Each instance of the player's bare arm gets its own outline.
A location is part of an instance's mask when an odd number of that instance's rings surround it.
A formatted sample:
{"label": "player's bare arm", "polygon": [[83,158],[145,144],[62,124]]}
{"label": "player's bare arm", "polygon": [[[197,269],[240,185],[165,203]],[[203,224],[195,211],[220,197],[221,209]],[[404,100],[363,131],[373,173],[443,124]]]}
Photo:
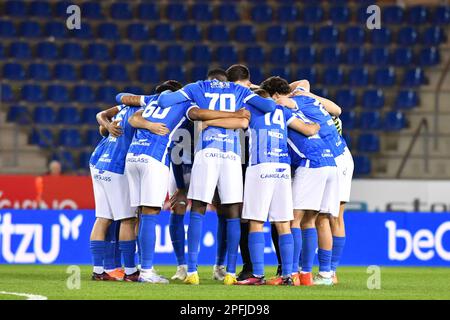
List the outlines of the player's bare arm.
{"label": "player's bare arm", "polygon": [[97,113],[96,118],[99,125],[104,127],[113,137],[118,137],[122,135],[122,128],[117,124],[121,121],[119,120],[118,120],[111,122],[111,119],[119,112],[119,108],[117,107],[113,107],[106,110]]}
{"label": "player's bare arm", "polygon": [[299,119],[295,118],[290,122],[288,126],[292,129],[305,135],[306,136],[311,136],[315,135],[319,132],[320,128],[320,125],[316,123],[307,124]]}
{"label": "player's bare arm", "polygon": [[142,117],[143,110],[140,110],[133,114],[128,121],[131,126],[135,128],[148,130],[153,133],[159,135],[165,135],[169,133],[170,132],[166,125],[162,123],[157,123],[151,122],[147,120]]}
{"label": "player's bare arm", "polygon": [[310,84],[308,80],[304,79],[303,79],[291,83],[290,85],[291,91],[294,91],[295,89],[300,87],[304,89],[305,91],[310,92]]}
{"label": "player's bare arm", "polygon": [[292,99],[286,96],[280,96],[274,100],[279,105],[281,105],[290,109],[296,110],[297,109],[298,109],[297,103]]}
{"label": "player's bare arm", "polygon": [[320,101],[320,102],[324,107],[327,111],[329,113],[333,116],[339,117],[342,112],[342,110],[337,104],[330,100],[326,98],[318,96],[310,92],[308,92],[299,90],[294,92],[293,91],[293,95],[301,95],[308,96],[315,99]]}
{"label": "player's bare arm", "polygon": [[243,109],[238,110],[240,111],[233,112],[229,112],[210,110],[203,109],[197,108],[191,108],[188,113],[189,118],[194,121],[205,121],[224,118],[244,118],[248,120],[250,119],[250,111]]}
{"label": "player's bare arm", "polygon": [[222,118],[218,119],[210,120],[202,122],[202,129],[206,129],[206,128],[211,126],[224,128],[227,129],[245,129],[247,128],[249,124],[249,120],[246,118]]}

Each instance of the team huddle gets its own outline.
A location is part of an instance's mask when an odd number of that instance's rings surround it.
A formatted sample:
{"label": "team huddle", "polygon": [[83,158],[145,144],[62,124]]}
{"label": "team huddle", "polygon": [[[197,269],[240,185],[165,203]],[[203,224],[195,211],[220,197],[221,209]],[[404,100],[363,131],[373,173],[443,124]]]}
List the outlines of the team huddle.
{"label": "team huddle", "polygon": [[[214,69],[208,73],[207,79],[183,86],[178,81],[170,80],[158,85],[155,95],[143,96],[121,93],[115,97],[119,105],[101,112],[97,116],[103,138],[94,151],[90,159],[97,218],[92,231],[90,245],[93,261],[93,279],[156,283],[169,283],[168,279],[159,274],[153,267],[158,216],[168,196],[171,209],[169,230],[178,266],[172,280],[194,285],[200,283],[197,267],[204,215],[208,208],[217,212],[218,218],[216,259],[213,269],[213,278],[227,285],[332,285],[337,283],[336,270],[345,244],[344,209],[349,200],[353,170],[353,158],[341,136],[340,107],[330,100],[313,94],[308,81],[302,80],[290,84],[280,77],[270,77],[258,85],[251,84],[249,69],[243,65],[234,65],[226,70]],[[271,223],[272,237],[278,260],[277,276],[265,281],[264,260],[265,240],[263,226],[268,219]],[[239,249],[244,263],[242,271],[237,275],[236,267]],[[185,248],[184,214],[188,211],[187,254]],[[314,277],[312,271],[317,250],[320,271]]]}

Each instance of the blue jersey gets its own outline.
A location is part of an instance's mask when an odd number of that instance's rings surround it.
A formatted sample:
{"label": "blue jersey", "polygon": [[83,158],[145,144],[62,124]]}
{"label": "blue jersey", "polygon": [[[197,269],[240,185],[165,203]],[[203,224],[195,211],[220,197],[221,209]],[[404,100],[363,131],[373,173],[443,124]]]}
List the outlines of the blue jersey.
{"label": "blue jersey", "polygon": [[137,155],[146,154],[168,166],[169,166],[170,160],[169,148],[171,144],[173,135],[188,119],[187,114],[192,107],[196,107],[190,102],[184,102],[164,109],[159,107],[157,101],[159,95],[153,95],[149,100],[142,114],[143,118],[154,123],[164,123],[170,132],[168,135],[161,136],[153,133],[145,129],[138,129],[136,132],[128,152]]}
{"label": "blue jersey", "polygon": [[[308,137],[292,129],[288,129],[288,137],[289,153],[291,157],[291,162],[294,167],[302,166],[303,167],[318,168],[328,166],[336,166],[333,153],[330,148],[318,134]],[[293,115],[305,123],[313,123],[312,121],[305,117],[305,115],[299,110],[293,112]]]}
{"label": "blue jersey", "polygon": [[343,154],[346,146],[345,141],[341,137],[338,132],[332,118],[319,101],[313,98],[306,96],[296,96],[292,98],[296,103],[299,109],[306,117],[321,126],[319,133],[320,136],[323,140],[328,146],[331,150],[334,156],[337,157]]}
{"label": "blue jersey", "polygon": [[128,119],[141,107],[134,107],[121,105],[117,107],[119,111],[112,119],[112,121],[120,120],[119,124],[123,131],[122,135],[116,138],[116,137],[109,136],[102,139],[94,151],[90,159],[90,165],[94,166],[96,169],[103,170],[120,174],[124,173],[126,155],[134,134],[136,130],[128,123]]}
{"label": "blue jersey", "polygon": [[290,164],[290,159],[288,151],[287,136],[288,132],[287,128],[289,123],[294,119],[292,113],[289,109],[277,105],[275,111],[268,113],[264,113],[251,106],[247,105],[246,108],[251,112],[251,119],[249,125],[249,166],[270,162]]}

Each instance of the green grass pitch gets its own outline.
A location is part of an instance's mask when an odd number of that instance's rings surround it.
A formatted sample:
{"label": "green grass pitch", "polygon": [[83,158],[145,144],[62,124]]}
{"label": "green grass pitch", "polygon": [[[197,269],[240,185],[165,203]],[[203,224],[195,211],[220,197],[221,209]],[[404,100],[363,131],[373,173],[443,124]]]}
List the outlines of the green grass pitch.
{"label": "green grass pitch", "polygon": [[[332,287],[282,287],[260,286],[256,287],[226,286],[216,281],[211,280],[211,267],[200,267],[201,282],[199,286],[189,286],[176,281],[168,285],[157,285],[137,283],[109,282],[95,282],[90,280],[91,266],[81,266],[81,280],[80,289],[68,290],[67,285],[68,277],[67,266],[17,265],[0,265],[0,299],[27,299],[24,297],[8,294],[13,292],[40,295],[57,300],[74,299],[173,299],[200,300],[205,299],[221,300],[290,299],[348,299],[450,299],[450,268],[381,268],[381,290],[369,290],[366,285],[370,275],[365,267],[342,267],[339,271],[339,284]],[[161,274],[169,277],[175,272],[175,267],[171,266],[157,267]],[[266,269],[267,275],[272,275],[276,269],[272,267]]]}

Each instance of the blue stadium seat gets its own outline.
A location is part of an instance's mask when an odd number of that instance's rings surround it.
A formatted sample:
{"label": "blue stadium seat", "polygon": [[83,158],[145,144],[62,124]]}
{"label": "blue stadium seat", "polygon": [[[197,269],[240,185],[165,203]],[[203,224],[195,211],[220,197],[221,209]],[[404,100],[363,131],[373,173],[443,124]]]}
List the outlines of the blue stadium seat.
{"label": "blue stadium seat", "polygon": [[347,5],[339,5],[330,8],[329,13],[330,18],[334,25],[335,24],[345,24],[349,22],[350,20],[350,11]]}
{"label": "blue stadium seat", "polygon": [[56,2],[54,6],[54,10],[55,16],[60,17],[67,16],[66,10],[67,12],[67,7],[74,3],[70,2],[72,1],[65,0],[61,0],[57,2]]}
{"label": "blue stadium seat", "polygon": [[9,109],[7,115],[7,121],[11,122],[15,122],[19,124],[28,124],[32,122],[33,120],[29,113],[27,108],[25,106],[19,105],[11,105]]}
{"label": "blue stadium seat", "polygon": [[[42,102],[44,99],[44,95],[42,89],[39,85],[31,84],[25,84],[22,88],[22,100],[24,100],[28,102]],[[4,94],[3,89],[2,92]]]}
{"label": "blue stadium seat", "polygon": [[270,75],[277,76],[278,76],[287,80],[287,81],[291,81],[292,79],[291,75],[290,68],[286,67],[274,67],[270,69]]}
{"label": "blue stadium seat", "polygon": [[190,74],[190,81],[194,82],[195,81],[202,80],[206,79],[206,78],[208,71],[208,67],[206,66],[202,66],[196,65],[192,67]]}
{"label": "blue stadium seat", "polygon": [[38,106],[34,109],[33,116],[34,122],[37,124],[54,124],[56,119],[56,115],[54,110],[50,107],[46,106]]}
{"label": "blue stadium seat", "polygon": [[418,67],[416,68],[410,69],[405,72],[403,80],[403,85],[413,87],[422,85],[426,83],[427,81],[425,77],[423,69],[422,69]]}
{"label": "blue stadium seat", "polygon": [[111,23],[103,23],[98,26],[98,37],[105,40],[116,40],[120,38],[119,30],[117,24]]}
{"label": "blue stadium seat", "polygon": [[84,141],[85,145],[90,146],[95,146],[99,143],[102,138],[98,131],[99,130],[95,130],[91,129],[92,130],[87,130],[87,131],[85,135],[85,139]]}
{"label": "blue stadium seat", "polygon": [[3,78],[10,80],[24,80],[25,78],[25,71],[22,65],[18,63],[7,63],[3,65]]}
{"label": "blue stadium seat", "polygon": [[323,75],[323,79],[322,83],[327,86],[333,86],[342,85],[344,81],[344,75],[342,70],[338,67],[329,67],[324,70]]}
{"label": "blue stadium seat", "polygon": [[366,37],[365,33],[365,29],[358,26],[349,26],[345,31],[344,39],[346,43],[357,45],[361,45],[365,43],[365,39]]}
{"label": "blue stadium seat", "polygon": [[149,64],[147,65],[142,65],[138,66],[137,75],[138,73],[138,78],[140,82],[149,83],[158,83],[160,78],[158,70],[154,64]]}
{"label": "blue stadium seat", "polygon": [[365,52],[363,47],[349,47],[346,52],[346,63],[350,65],[361,65],[365,63],[366,59]]}
{"label": "blue stadium seat", "polygon": [[172,24],[165,23],[161,23],[161,24],[156,25],[154,31],[154,36],[155,40],[162,41],[174,41],[175,39],[175,32],[174,28]]}
{"label": "blue stadium seat", "polygon": [[154,63],[159,61],[161,56],[161,55],[159,47],[153,44],[145,44],[140,47],[140,59],[145,62],[150,62]]}
{"label": "blue stadium seat", "polygon": [[32,55],[31,53],[31,49],[28,43],[24,42],[14,42],[10,44],[9,53],[10,56],[15,58],[16,59],[24,60],[31,59]]}
{"label": "blue stadium seat", "polygon": [[235,63],[238,59],[237,49],[233,46],[219,46],[218,48],[217,46],[215,53],[216,61],[222,64],[233,63]]}
{"label": "blue stadium seat", "polygon": [[103,110],[102,109],[95,107],[87,107],[89,108],[84,108],[81,113],[81,122],[85,124],[94,125],[98,125],[96,118],[97,113],[98,113]]}
{"label": "blue stadium seat", "polygon": [[33,129],[30,139],[30,143],[35,144],[41,147],[46,148],[54,146],[54,137],[53,133],[50,129],[46,128],[42,128],[38,130],[37,129]]}
{"label": "blue stadium seat", "polygon": [[294,41],[297,42],[301,43],[305,45],[313,44],[315,40],[315,35],[314,30],[312,27],[306,26],[299,26],[297,27],[296,27],[293,35]]}
{"label": "blue stadium seat", "polygon": [[165,57],[168,62],[184,63],[186,59],[186,51],[184,47],[184,46],[175,44],[177,45],[171,45],[167,47],[166,46]]}
{"label": "blue stadium seat", "polygon": [[140,3],[137,10],[139,19],[147,21],[152,20],[156,21],[160,19],[160,9],[156,4],[152,3]]}
{"label": "blue stadium seat", "polygon": [[47,64],[37,63],[35,64],[30,64],[28,68],[28,76],[30,79],[37,80],[46,81],[51,80],[51,74],[49,66]]}
{"label": "blue stadium seat", "polygon": [[139,41],[148,41],[150,37],[150,32],[148,26],[142,23],[133,23],[127,26],[127,33],[128,37],[130,40]]}
{"label": "blue stadium seat", "polygon": [[423,48],[420,52],[419,57],[420,61],[420,65],[425,66],[434,66],[439,64],[441,60],[439,50],[435,47],[431,47],[427,48]]}
{"label": "blue stadium seat", "polygon": [[326,44],[334,44],[338,42],[339,40],[339,32],[337,28],[333,26],[324,26],[319,29],[318,39],[319,43]]}
{"label": "blue stadium seat", "polygon": [[354,170],[355,176],[359,176],[370,175],[372,169],[371,166],[371,161],[369,157],[368,156],[360,155],[356,155],[358,156],[354,156],[354,160],[355,172]]}
{"label": "blue stadium seat", "polygon": [[265,4],[260,4],[252,7],[251,10],[250,15],[253,22],[260,23],[268,23],[272,21],[273,19],[273,11],[271,7],[269,5]]}
{"label": "blue stadium seat", "polygon": [[109,50],[108,46],[103,43],[90,43],[88,47],[87,54],[87,58],[91,59],[95,61],[108,61],[110,58]]}
{"label": "blue stadium seat", "polygon": [[404,47],[398,47],[394,52],[391,57],[391,62],[396,66],[406,66],[410,65],[413,61],[413,53],[411,49],[412,48]]}
{"label": "blue stadium seat", "polygon": [[347,132],[343,132],[342,137],[345,142],[346,142],[347,146],[350,150],[353,148],[353,144],[352,146],[353,141],[350,134]]}
{"label": "blue stadium seat", "polygon": [[213,24],[209,26],[208,31],[208,40],[216,42],[226,42],[230,40],[229,34],[229,30],[227,26],[223,24]]}
{"label": "blue stadium seat", "polygon": [[212,55],[210,47],[206,45],[197,45],[192,47],[190,56],[192,61],[198,63],[209,63],[211,60]]}
{"label": "blue stadium seat", "polygon": [[194,21],[201,22],[208,22],[213,20],[213,11],[211,5],[208,3],[194,3],[191,8],[191,16]]}
{"label": "blue stadium seat", "polygon": [[270,63],[275,64],[286,64],[290,63],[291,59],[291,56],[289,47],[285,46],[281,47],[273,47],[271,51],[270,50],[269,59]]}
{"label": "blue stadium seat", "polygon": [[324,97],[325,97],[325,98],[329,96],[329,92],[327,88],[319,87],[318,88],[314,88],[314,93],[319,96]]}
{"label": "blue stadium seat", "polygon": [[450,24],[450,7],[446,6],[442,5],[444,6],[437,6],[434,11],[434,15],[432,20],[434,24],[443,25],[445,25]]}
{"label": "blue stadium seat", "polygon": [[8,20],[0,20],[0,37],[3,38],[15,38],[17,34],[17,32],[13,22]]}
{"label": "blue stadium seat", "polygon": [[282,23],[295,22],[300,16],[298,9],[294,6],[288,5],[283,5],[278,7],[277,14],[277,20]]}
{"label": "blue stadium seat", "polygon": [[251,76],[251,81],[254,83],[261,83],[264,79],[265,78],[260,67],[251,66],[249,67]]}
{"label": "blue stadium seat", "polygon": [[420,25],[424,24],[428,22],[428,19],[429,13],[426,7],[421,5],[415,5],[417,6],[412,6],[408,11],[408,23],[412,25]]}
{"label": "blue stadium seat", "polygon": [[5,6],[4,4],[4,9],[7,16],[16,17],[25,17],[27,14],[26,2],[22,1],[6,1]]}
{"label": "blue stadium seat", "polygon": [[359,152],[368,152],[372,153],[381,151],[380,150],[380,141],[378,135],[371,133],[364,133],[359,136],[358,143],[357,147]]}
{"label": "blue stadium seat", "polygon": [[417,92],[416,92],[412,90],[401,90],[398,94],[395,100],[395,104],[394,105],[396,109],[410,109],[414,108],[419,105],[419,98]]}
{"label": "blue stadium seat", "polygon": [[391,24],[398,24],[396,25],[403,23],[404,17],[404,12],[402,8],[399,6],[394,5],[390,6],[387,6],[382,9],[382,16],[381,14],[382,23]]}
{"label": "blue stadium seat", "polygon": [[70,148],[77,148],[82,146],[82,141],[81,136],[78,130],[79,129],[61,129],[59,133],[59,144],[62,146]]}
{"label": "blue stadium seat", "polygon": [[390,87],[395,85],[396,81],[396,75],[395,68],[391,67],[387,68],[381,68],[375,71],[374,80],[374,85],[380,87]]}
{"label": "blue stadium seat", "polygon": [[432,26],[425,29],[425,30],[422,37],[423,43],[426,45],[438,45],[446,41],[446,36],[444,30],[440,27],[436,26]]}
{"label": "blue stadium seat", "polygon": [[83,17],[85,17],[91,19],[102,19],[104,16],[101,9],[101,5],[100,2],[86,2],[82,4],[81,5],[81,12],[83,13]]}
{"label": "blue stadium seat", "polygon": [[308,80],[311,84],[313,84],[317,82],[317,74],[315,69],[311,67],[302,67],[296,70],[295,79],[299,80],[300,79],[304,79]]}
{"label": "blue stadium seat", "polygon": [[389,59],[390,57],[388,48],[384,47],[376,47],[371,50],[369,57],[369,61],[368,62],[374,65],[381,66],[383,66],[389,64]]}
{"label": "blue stadium seat", "polygon": [[75,161],[74,157],[71,151],[67,150],[59,149],[58,151],[53,153],[52,158],[52,160],[56,160],[60,162],[62,165],[62,170],[65,171],[72,171],[76,169],[77,165]]}
{"label": "blue stadium seat", "polygon": [[[79,163],[81,168],[89,168],[89,163],[92,153],[87,151],[82,151],[79,156]],[[97,131],[97,135],[99,136],[99,140],[101,138],[98,132]],[[93,146],[94,144],[85,143],[88,145],[92,145]]]}
{"label": "blue stadium seat", "polygon": [[179,32],[179,37],[182,41],[186,41],[199,42],[202,40],[202,33],[200,27],[196,24],[188,24],[180,27]]}
{"label": "blue stadium seat", "polygon": [[234,3],[223,3],[218,6],[217,10],[218,14],[218,19],[224,22],[235,22],[240,20],[240,16],[237,7]]}
{"label": "blue stadium seat", "polygon": [[93,90],[91,86],[85,85],[76,85],[73,89],[73,95],[74,101],[76,101],[80,103],[91,103],[95,101],[95,95]]}
{"label": "blue stadium seat", "polygon": [[376,89],[368,89],[363,93],[362,100],[362,104],[363,108],[370,109],[378,109],[378,110],[384,107],[385,101],[384,95],[382,90]]}
{"label": "blue stadium seat", "polygon": [[406,119],[403,113],[398,111],[390,111],[385,114],[383,125],[383,129],[387,131],[399,131],[405,128],[406,128],[407,124]]}
{"label": "blue stadium seat", "polygon": [[5,52],[5,48],[4,48],[3,44],[0,43],[0,60],[5,58],[6,56]]}
{"label": "blue stadium seat", "polygon": [[81,78],[88,81],[103,81],[102,71],[99,65],[95,64],[85,64],[80,67]]}
{"label": "blue stadium seat", "polygon": [[129,78],[127,70],[124,65],[120,64],[111,64],[106,67],[106,78],[112,81],[122,82],[130,80],[129,79]]}
{"label": "blue stadium seat", "polygon": [[62,56],[64,59],[77,60],[83,60],[84,58],[84,53],[82,48],[80,44],[78,43],[70,42],[68,43],[64,43],[62,47]]}
{"label": "blue stadium seat", "polygon": [[411,46],[415,44],[418,40],[418,34],[415,28],[408,26],[402,28],[398,31],[397,38],[397,43],[403,46]]}
{"label": "blue stadium seat", "polygon": [[186,5],[182,3],[169,3],[166,8],[166,17],[171,21],[184,21],[188,20],[188,14]]}
{"label": "blue stadium seat", "polygon": [[255,30],[253,25],[249,24],[242,24],[244,25],[239,25],[235,28],[233,33],[234,35],[234,40],[238,42],[244,43],[246,42],[251,43],[256,41],[256,35]]}
{"label": "blue stadium seat", "polygon": [[75,81],[77,78],[74,66],[71,64],[56,64],[54,67],[54,78],[58,80],[69,81]]}
{"label": "blue stadium seat", "polygon": [[132,45],[124,43],[119,43],[114,46],[113,51],[113,55],[116,60],[122,61],[126,61],[130,62],[134,61],[134,53]]}
{"label": "blue stadium seat", "polygon": [[37,46],[36,51],[38,59],[39,58],[45,60],[53,60],[57,59],[59,55],[58,50],[56,46],[53,42],[40,42]]}
{"label": "blue stadium seat", "polygon": [[80,123],[80,116],[78,112],[77,108],[70,106],[65,106],[60,108],[59,107],[57,118],[58,123],[69,125],[75,125]]}
{"label": "blue stadium seat", "polygon": [[[131,86],[127,86],[124,88],[124,92],[130,92],[134,94],[141,95],[145,94],[146,92],[141,86],[137,86],[133,85]],[[115,96],[115,94],[113,97],[114,100]]]}
{"label": "blue stadium seat", "polygon": [[22,37],[31,38],[37,38],[41,36],[42,32],[40,25],[40,24],[35,21],[25,21],[20,24],[20,33]]}
{"label": "blue stadium seat", "polygon": [[46,1],[34,1],[30,3],[29,11],[31,16],[41,17],[48,18],[52,16],[52,13],[50,3]]}
{"label": "blue stadium seat", "polygon": [[349,130],[353,130],[357,128],[358,128],[359,125],[357,117],[355,112],[353,111],[348,111],[342,113],[339,118],[340,118],[343,124],[344,128],[345,131]]}
{"label": "blue stadium seat", "polygon": [[11,86],[7,84],[1,84],[0,87],[0,101],[5,102],[10,102],[15,100],[15,99]]}
{"label": "blue stadium seat", "polygon": [[176,80],[182,83],[186,82],[186,77],[185,70],[183,66],[175,65],[167,65],[164,71],[164,79],[171,79]]}
{"label": "blue stadium seat", "polygon": [[49,85],[47,89],[47,99],[53,102],[64,103],[69,102],[70,97],[69,94],[68,88],[62,85]]}
{"label": "blue stadium seat", "polygon": [[349,85],[361,87],[362,86],[367,86],[369,82],[369,75],[368,70],[364,67],[356,67],[352,69],[351,69],[348,74],[348,81]]}
{"label": "blue stadium seat", "polygon": [[122,20],[128,20],[132,19],[132,12],[130,7],[128,3],[124,2],[114,2],[110,7],[110,14],[113,19]]}
{"label": "blue stadium seat", "polygon": [[295,62],[301,64],[314,64],[316,61],[316,51],[314,47],[310,46],[306,47],[300,47],[296,50],[295,57]]}
{"label": "blue stadium seat", "polygon": [[[351,89],[342,89],[338,90],[335,96],[336,103],[345,110],[348,109],[353,109],[356,107],[357,103],[357,97],[355,91]],[[344,124],[345,126],[345,121]]]}
{"label": "blue stadium seat", "polygon": [[250,63],[254,65],[257,65],[265,63],[265,56],[263,48],[259,46],[252,46],[244,49],[244,54],[243,54],[245,62]]}
{"label": "blue stadium seat", "polygon": [[287,28],[283,26],[273,25],[274,26],[269,26],[266,30],[266,41],[272,44],[273,43],[279,44],[284,43],[288,40],[288,32]]}
{"label": "blue stadium seat", "polygon": [[313,23],[311,24],[323,22],[322,21],[324,17],[324,12],[323,8],[319,5],[309,5],[304,8],[303,13],[303,23],[308,24]]}
{"label": "blue stadium seat", "polygon": [[83,25],[81,29],[76,29],[70,30],[69,29],[68,34],[77,39],[88,40],[92,39],[94,38],[92,29],[91,25],[87,23],[83,23]]}
{"label": "blue stadium seat", "polygon": [[[96,98],[97,96],[97,101],[108,103],[114,103],[115,99],[115,97],[119,91],[116,87],[112,86],[102,86],[97,89],[97,93]],[[128,92],[130,91],[125,91]]]}
{"label": "blue stadium seat", "polygon": [[377,111],[365,111],[360,114],[360,128],[363,130],[381,130],[382,128],[382,121],[380,113]]}
{"label": "blue stadium seat", "polygon": [[381,29],[377,29],[371,30],[369,34],[371,35],[371,43],[374,45],[388,45],[390,44],[392,39],[392,35],[390,29],[384,28],[382,27]]}
{"label": "blue stadium seat", "polygon": [[341,49],[338,47],[326,47],[322,49],[321,54],[321,62],[325,64],[339,64],[341,61]]}

